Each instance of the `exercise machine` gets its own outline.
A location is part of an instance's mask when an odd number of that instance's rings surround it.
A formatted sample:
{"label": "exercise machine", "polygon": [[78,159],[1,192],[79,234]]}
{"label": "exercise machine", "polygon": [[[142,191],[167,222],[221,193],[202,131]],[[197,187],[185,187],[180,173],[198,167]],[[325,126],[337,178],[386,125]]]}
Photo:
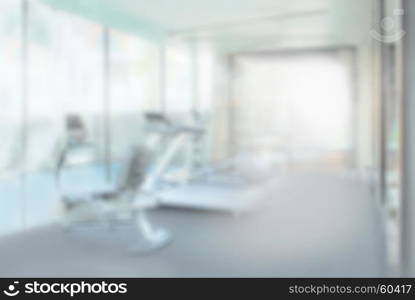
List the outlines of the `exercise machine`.
{"label": "exercise machine", "polygon": [[[147,142],[142,145],[133,145],[121,164],[115,185],[108,185],[98,189],[83,191],[73,189],[69,191],[62,188],[62,175],[67,157],[73,148],[78,147],[72,139],[62,150],[58,158],[55,175],[56,190],[62,206],[62,216],[63,224],[66,229],[72,229],[83,221],[82,212],[93,212],[98,222],[109,228],[115,227],[120,220],[127,220],[133,222],[141,238],[139,245],[134,246],[133,250],[138,253],[153,251],[167,245],[171,240],[171,234],[164,228],[154,228],[147,215],[147,210],[157,208],[160,204],[159,194],[161,187],[160,182],[162,177],[178,152],[191,136],[203,133],[199,128],[180,126],[172,126],[169,120],[161,114],[155,113],[146,114],[148,136]],[[154,155],[154,147],[168,138],[169,142],[165,143],[161,155]],[[77,133],[77,137],[82,136]]]}

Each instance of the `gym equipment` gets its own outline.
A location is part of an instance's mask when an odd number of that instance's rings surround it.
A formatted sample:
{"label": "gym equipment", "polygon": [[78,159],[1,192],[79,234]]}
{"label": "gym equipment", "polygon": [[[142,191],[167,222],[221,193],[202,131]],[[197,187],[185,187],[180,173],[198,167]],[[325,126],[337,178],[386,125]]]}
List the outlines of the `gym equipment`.
{"label": "gym equipment", "polygon": [[[147,124],[154,129],[147,128],[150,133],[150,137],[145,145],[139,146],[132,146],[130,152],[125,158],[118,173],[117,183],[113,186],[109,185],[96,190],[84,191],[62,191],[62,170],[69,152],[76,146],[73,142],[67,144],[61,152],[57,162],[55,178],[57,192],[63,207],[63,223],[66,229],[73,228],[75,223],[82,219],[82,211],[95,212],[96,216],[100,223],[110,228],[114,226],[123,216],[134,222],[137,230],[142,238],[141,244],[134,247],[133,250],[138,253],[153,251],[167,245],[171,240],[171,234],[166,230],[161,228],[155,229],[146,215],[146,210],[155,208],[160,204],[158,195],[160,179],[166,171],[177,153],[191,135],[203,133],[199,129],[185,126],[177,127],[161,114],[155,113],[146,114]],[[166,144],[162,153],[154,161],[153,154],[155,145],[160,142],[162,138],[170,137],[170,142]]]}
{"label": "gym equipment", "polygon": [[157,207],[156,199],[149,195],[141,196],[140,201],[136,201],[136,196],[140,191],[140,187],[143,183],[145,178],[145,170],[149,162],[149,155],[142,147],[134,146],[123,162],[120,167],[116,184],[107,186],[97,190],[85,191],[63,191],[61,183],[61,171],[65,157],[61,157],[59,166],[56,173],[56,184],[58,192],[63,208],[63,224],[66,229],[73,229],[76,224],[83,222],[83,211],[94,212],[99,222],[108,228],[112,228],[118,224],[118,222],[126,219],[133,222],[140,237],[138,244],[131,249],[137,253],[143,253],[161,248],[167,245],[171,241],[171,236],[168,231],[162,228],[155,229],[149,220],[146,214],[147,210]]}
{"label": "gym equipment", "polygon": [[[249,168],[249,172],[241,172],[240,168],[245,160],[246,164],[246,157],[236,157],[205,166],[201,166],[200,152],[196,144],[201,142],[202,130],[197,126],[181,126],[160,114],[147,114],[147,119],[150,126],[149,131],[159,132],[166,140],[171,133],[175,133],[174,138],[170,140],[168,144],[172,153],[165,152],[164,160],[169,163],[159,165],[160,171],[149,177],[155,180],[150,186],[150,191],[155,189],[154,183],[157,182],[159,203],[165,206],[227,212],[235,214],[252,210],[258,199],[262,197],[264,186],[269,180],[253,172],[253,167]],[[186,144],[190,144],[192,148],[192,163],[190,167],[186,163],[182,166],[177,167],[170,164],[174,157]],[[194,124],[200,124],[202,117],[194,116]]]}

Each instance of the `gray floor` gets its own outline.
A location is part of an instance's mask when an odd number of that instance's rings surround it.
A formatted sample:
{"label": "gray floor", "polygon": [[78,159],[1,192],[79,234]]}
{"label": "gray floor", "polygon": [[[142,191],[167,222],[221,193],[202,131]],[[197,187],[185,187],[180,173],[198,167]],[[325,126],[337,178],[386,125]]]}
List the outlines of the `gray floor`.
{"label": "gray floor", "polygon": [[323,175],[291,176],[277,180],[267,192],[267,196],[254,211],[243,215],[235,216],[213,212],[168,208],[163,208],[150,213],[154,223],[170,229],[174,236],[173,242],[167,247],[151,255],[141,256],[132,255],[127,249],[138,240],[132,228],[125,227],[114,231],[91,229],[67,233],[63,232],[58,225],[51,225],[26,232],[7,236],[0,239],[0,276],[22,277],[44,276],[48,277],[93,276],[105,277],[178,276],[288,276],[292,277],[311,276],[384,276],[384,248],[383,227],[379,207],[370,196],[368,188],[355,180]]}

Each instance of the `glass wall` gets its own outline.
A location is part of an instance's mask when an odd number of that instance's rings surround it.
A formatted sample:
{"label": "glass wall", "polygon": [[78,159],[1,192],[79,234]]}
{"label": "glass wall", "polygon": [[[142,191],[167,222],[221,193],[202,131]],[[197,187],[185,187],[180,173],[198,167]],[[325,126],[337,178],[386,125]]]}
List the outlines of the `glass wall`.
{"label": "glass wall", "polygon": [[[185,125],[189,125],[192,121],[195,100],[193,91],[194,87],[194,80],[192,64],[193,60],[192,49],[190,43],[183,41],[175,41],[166,45],[165,50],[165,97],[164,110],[171,120],[177,124]],[[189,172],[192,162],[192,146],[189,142],[176,158],[175,165],[184,172]]]}
{"label": "glass wall", "polygon": [[[85,136],[77,149],[67,153],[67,167],[75,163],[96,163],[102,160],[103,145],[102,94],[103,88],[102,77],[102,27],[84,20],[64,13],[58,12],[40,3],[31,1],[28,7],[27,25],[28,29],[27,66],[28,72],[27,119],[26,180],[25,184],[26,222],[30,226],[49,220],[57,205],[53,176],[58,158],[68,146],[70,131],[69,125],[71,118],[79,120],[83,127]],[[101,174],[96,174],[98,178],[102,178]],[[79,183],[86,182],[79,179]],[[101,169],[96,173],[102,173]],[[78,178],[83,177],[78,174]]]}
{"label": "glass wall", "polygon": [[[29,39],[29,93],[28,106],[30,129],[29,137],[30,165],[36,168],[47,165],[45,160],[49,161],[49,154],[66,139],[67,121],[72,116],[78,116],[85,123],[86,141],[102,146],[102,120],[99,116],[103,113],[102,97],[103,91],[103,80],[102,27],[79,18],[63,13],[59,13],[37,2],[30,2],[28,19]],[[98,146],[91,161],[97,161],[102,160],[102,152]],[[38,144],[43,144],[43,149],[39,150]]]}
{"label": "glass wall", "polygon": [[22,69],[21,59],[22,49],[22,14],[20,1],[12,0],[4,0],[0,2],[0,74],[0,134],[1,138],[0,157],[0,234],[21,229],[22,225],[22,211],[21,190],[19,186],[21,182],[20,170],[21,170],[20,158],[22,149],[21,145],[22,139],[21,117],[22,113],[21,73]]}
{"label": "glass wall", "polygon": [[19,1],[11,0],[6,0],[0,2],[0,10],[2,13],[0,20],[0,76],[2,79],[0,82],[0,99],[2,108],[0,111],[0,128],[2,139],[2,146],[0,152],[0,170],[4,171],[13,167],[16,167],[17,161],[13,154],[19,151],[19,125],[22,108],[22,104],[20,84],[21,76],[21,52],[22,48],[21,41],[21,5]]}
{"label": "glass wall", "polygon": [[[65,163],[60,170],[60,189],[73,191],[98,188],[108,183],[108,171],[113,169],[113,163],[121,159],[129,145],[142,140],[142,113],[148,110],[159,109],[159,51],[157,46],[146,42],[134,36],[112,30],[107,30],[103,25],[52,8],[39,1],[2,0],[0,4],[0,75],[2,79],[0,83],[0,134],[3,142],[0,151],[0,235],[49,222],[57,216],[60,204],[57,192],[56,175],[59,158],[65,153]],[[115,172],[111,179],[115,180]]]}
{"label": "glass wall", "polygon": [[182,40],[172,41],[167,44],[165,48],[165,82],[166,80],[164,110],[169,117],[178,124],[191,125],[202,127],[206,130],[205,134],[194,137],[177,158],[177,166],[184,167],[185,173],[207,164],[210,158],[211,143],[213,142],[212,132],[213,117],[211,114],[213,109],[214,65],[214,50],[210,42],[191,40]]}
{"label": "glass wall", "polygon": [[195,140],[192,153],[193,153],[193,165],[197,167],[209,164],[212,158],[212,145],[215,141],[214,132],[213,108],[214,100],[214,88],[215,60],[214,50],[211,43],[199,42],[193,50],[193,77],[195,81],[195,89],[194,94],[195,96],[194,103],[197,113],[199,125],[200,126],[206,129],[206,133]]}
{"label": "glass wall", "polygon": [[143,131],[143,113],[150,111],[159,110],[159,88],[158,84],[159,76],[159,50],[155,45],[122,32],[111,30],[109,47],[110,101],[109,108],[110,114],[111,161],[117,161],[123,157],[131,145],[136,144],[140,144],[144,141],[146,137]]}
{"label": "glass wall", "polygon": [[166,99],[165,108],[168,113],[172,115],[178,115],[185,116],[190,113],[193,108],[192,89],[192,50],[190,44],[185,42],[181,43],[174,43],[166,46]]}

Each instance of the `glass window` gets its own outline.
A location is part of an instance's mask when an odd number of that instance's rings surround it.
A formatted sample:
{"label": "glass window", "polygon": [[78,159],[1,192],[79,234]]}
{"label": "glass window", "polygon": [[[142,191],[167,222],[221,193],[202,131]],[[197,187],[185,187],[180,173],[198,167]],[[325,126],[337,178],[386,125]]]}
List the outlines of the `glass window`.
{"label": "glass window", "polygon": [[[110,35],[108,74],[105,73],[104,30],[102,25],[91,22],[86,19],[53,9],[40,1],[27,1],[27,48],[22,51],[22,38],[23,10],[22,2],[17,0],[2,0],[0,4],[1,17],[0,22],[0,102],[0,133],[2,137],[2,146],[0,150],[0,210],[6,214],[0,220],[0,234],[48,222],[55,216],[58,206],[54,173],[60,152],[70,147],[63,176],[63,188],[71,190],[100,187],[106,182],[105,170],[111,169],[107,162],[107,153],[111,149],[111,157],[115,159],[121,158],[132,143],[140,143],[142,139],[142,112],[159,109],[159,48],[134,36],[114,31]],[[21,93],[24,81],[22,75],[24,52],[26,55],[27,85],[25,98]],[[105,107],[105,91],[109,91],[110,107]],[[108,86],[104,86],[105,75],[109,77]],[[109,150],[107,141],[113,142]],[[109,112],[110,124],[106,123]]]}
{"label": "glass window", "polygon": [[111,153],[112,159],[118,160],[123,156],[132,144],[140,144],[145,137],[143,134],[143,113],[147,111],[159,110],[159,51],[157,46],[149,43],[137,37],[117,31],[111,31],[109,48],[110,58],[109,74],[110,80],[111,147]]}
{"label": "glass window", "polygon": [[21,229],[23,224],[22,219],[23,204],[21,200],[21,180],[20,173],[22,153],[21,144],[22,139],[21,130],[22,107],[21,82],[21,60],[22,46],[21,39],[22,27],[21,2],[16,0],[1,0],[0,5],[1,16],[0,19],[0,67],[0,134],[1,138],[0,157],[0,235]]}
{"label": "glass window", "polygon": [[166,101],[165,106],[166,112],[170,115],[176,115],[181,119],[188,116],[193,108],[192,97],[192,53],[190,45],[183,43],[175,44],[167,45],[166,50]]}
{"label": "glass window", "polygon": [[[183,42],[168,43],[165,47],[165,97],[164,110],[168,117],[175,123],[179,125],[188,124],[193,121],[194,98],[193,97],[195,85],[193,81],[194,77],[192,76],[194,69],[193,60],[196,56],[193,56],[191,44]],[[183,146],[183,150],[177,155],[173,164],[178,168],[184,168],[185,171],[189,171],[192,166],[193,159],[192,154],[192,144],[188,143]]]}
{"label": "glass window", "polygon": [[29,95],[28,107],[30,128],[29,137],[28,162],[31,168],[50,166],[50,158],[58,144],[65,143],[69,129],[68,125],[72,119],[78,119],[85,128],[85,140],[93,144],[95,153],[88,161],[99,161],[102,157],[103,149],[102,116],[103,112],[102,93],[103,88],[102,53],[102,28],[98,25],[74,16],[59,12],[36,2],[31,2],[29,13]]}
{"label": "glass window", "polygon": [[234,77],[235,96],[235,146],[238,153],[255,154],[258,164],[263,157],[264,166],[281,161],[294,169],[303,168],[336,168],[351,167],[355,153],[353,122],[354,115],[353,86],[351,69],[353,65],[353,54],[346,51],[335,51],[287,54],[242,55],[236,59],[234,68],[236,73]]}
{"label": "glass window", "polygon": [[21,137],[20,135],[22,106],[21,91],[21,5],[20,1],[10,0],[5,0],[0,3],[1,18],[0,19],[0,80],[0,103],[1,107],[0,114],[0,129],[2,140],[2,145],[0,151],[0,170],[11,169],[16,168],[19,161],[19,156],[20,152],[19,145]]}
{"label": "glass window", "polygon": [[28,91],[27,108],[28,124],[26,157],[26,194],[31,196],[26,198],[27,225],[30,226],[49,221],[57,206],[53,174],[60,152],[72,145],[75,135],[77,144],[67,154],[67,166],[79,169],[71,184],[72,189],[91,188],[95,185],[101,185],[104,180],[103,167],[98,164],[102,161],[104,152],[103,131],[103,72],[102,27],[81,18],[55,10],[39,2],[31,1],[29,5],[28,24]]}

